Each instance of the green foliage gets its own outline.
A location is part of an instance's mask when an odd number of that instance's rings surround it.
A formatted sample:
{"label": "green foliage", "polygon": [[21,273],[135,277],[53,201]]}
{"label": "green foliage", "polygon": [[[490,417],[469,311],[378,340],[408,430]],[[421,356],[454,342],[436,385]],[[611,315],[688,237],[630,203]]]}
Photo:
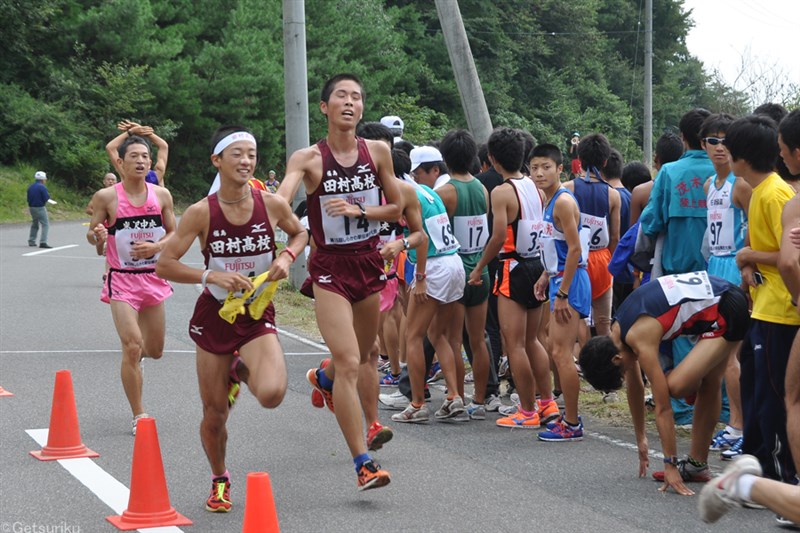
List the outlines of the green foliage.
{"label": "green foliage", "polygon": [[[124,118],[152,126],[171,145],[167,181],[177,198],[194,199],[204,194],[214,173],[209,161],[209,138],[220,124],[240,123],[252,129],[259,140],[260,174],[273,167],[282,172],[285,150],[282,5],[277,0],[141,0],[31,0],[24,5],[12,0],[0,0],[0,30],[14,38],[0,40],[0,163],[37,162],[61,182],[87,192],[96,188],[97,179],[110,168],[102,147],[118,133],[114,125]],[[527,129],[540,141],[564,146],[571,131],[604,132],[627,159],[641,157],[644,43],[642,3],[638,0],[460,0],[459,5],[493,124]],[[312,142],[326,134],[325,117],[318,111],[319,92],[325,80],[337,72],[351,72],[363,78],[366,94],[364,120],[377,120],[385,114],[398,114],[406,121],[405,138],[419,144],[439,138],[450,128],[467,126],[434,3],[414,0],[305,0],[309,116]],[[654,0],[654,137],[677,124],[681,115],[693,106],[744,113],[748,99],[708,75],[686,49],[685,40],[691,21],[680,0]]]}

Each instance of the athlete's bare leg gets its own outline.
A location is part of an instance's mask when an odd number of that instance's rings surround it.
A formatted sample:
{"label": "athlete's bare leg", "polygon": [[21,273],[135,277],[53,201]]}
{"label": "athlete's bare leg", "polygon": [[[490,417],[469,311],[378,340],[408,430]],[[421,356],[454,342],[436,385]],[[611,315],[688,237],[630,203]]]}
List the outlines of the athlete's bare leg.
{"label": "athlete's bare leg", "polygon": [[[120,375],[124,390],[134,416],[145,413],[142,403],[142,386],[143,382],[140,361],[145,356],[160,358],[163,352],[164,332],[164,303],[144,309],[138,314],[129,304],[121,301],[110,300],[112,316],[122,347],[122,357],[120,371]],[[145,345],[144,332],[147,332],[147,346],[152,352],[148,353],[144,351]]]}
{"label": "athlete's bare leg", "polygon": [[409,377],[412,391],[412,402],[418,405],[424,404],[425,369],[425,359],[423,347],[423,340],[434,315],[438,311],[439,303],[435,300],[428,298],[423,302],[419,302],[414,296],[410,294],[407,318],[407,330],[406,351]]}
{"label": "athlete's bare leg", "polygon": [[[550,363],[549,358],[540,340],[541,322],[543,312],[543,308],[548,304],[544,304],[537,309],[527,311],[527,335],[526,350],[533,375],[535,386],[534,391],[540,395],[542,400],[551,400],[553,396],[552,391],[552,383],[550,375]],[[530,333],[536,331],[536,336]]]}
{"label": "athlete's bare leg", "polygon": [[[793,459],[797,472],[800,472],[800,379],[797,378],[800,376],[800,331],[798,331],[791,348],[787,364],[786,373],[785,390],[787,421],[787,435]],[[794,518],[794,521],[800,523],[800,514]],[[798,489],[798,497],[795,501],[800,500],[800,489]],[[800,503],[796,503],[796,509],[800,509]]]}
{"label": "athlete's bare leg", "polygon": [[232,354],[226,355],[216,355],[196,347],[196,365],[200,395],[203,405],[203,416],[200,427],[201,442],[210,464],[213,476],[222,476],[226,471],[225,463],[227,436],[226,423],[229,411],[227,394],[228,390],[228,378],[229,368],[233,358]]}
{"label": "athlete's bare leg", "polygon": [[490,357],[484,337],[487,311],[488,311],[488,300],[476,306],[467,307],[465,320],[470,346],[472,353],[472,365],[474,381],[474,403],[481,405],[485,402],[485,394],[490,372]]}
{"label": "athlete's bare leg", "polygon": [[[507,353],[509,364],[520,400],[521,408],[528,412],[536,410],[534,383],[531,362],[526,347],[528,337],[536,338],[541,313],[540,309],[528,310],[518,303],[502,295],[498,295],[498,313],[503,345]],[[537,330],[528,331],[528,326],[533,325],[533,321],[529,319],[529,315],[535,316]]]}
{"label": "athlete's bare leg", "polygon": [[570,306],[571,318],[565,323],[561,323],[553,317],[550,321],[549,336],[552,347],[551,356],[556,367],[565,405],[564,412],[564,417],[568,423],[575,425],[578,421],[578,399],[580,386],[577,371],[572,354],[573,349],[578,333],[579,323],[583,321],[576,310]]}
{"label": "athlete's bare leg", "polygon": [[738,358],[738,354],[741,346],[741,342],[739,342],[736,349],[732,352],[728,359],[724,377],[726,390],[729,402],[729,426],[740,430],[743,429],[743,419],[741,403],[740,382],[739,383],[741,370]]}
{"label": "athlete's bare leg", "polygon": [[286,392],[288,380],[284,354],[277,336],[272,334],[261,336],[246,344],[239,351],[239,355],[246,368],[246,375],[238,374],[247,385],[249,390],[256,398],[262,407],[275,408],[282,402]]}
{"label": "athlete's bare leg", "polygon": [[363,412],[367,427],[373,423],[378,421],[378,398],[380,390],[379,379],[379,375],[377,369],[377,362],[379,351],[379,346],[377,338],[369,352],[367,361],[361,363],[359,368],[358,385],[358,394]]}
{"label": "athlete's bare leg", "polygon": [[[451,324],[450,318],[459,304],[455,301],[444,305],[434,300],[438,306],[428,329],[428,337],[436,350],[437,358],[444,376],[448,392],[448,399],[460,394],[458,390],[463,390],[463,380],[464,366],[459,344],[457,355],[453,350],[449,341]],[[461,386],[459,389],[457,378],[457,367],[460,363],[461,371]],[[458,327],[459,334],[463,329],[463,319]]]}
{"label": "athlete's bare leg", "polygon": [[360,365],[362,361],[367,362],[369,352],[377,336],[379,309],[379,293],[374,294],[359,302],[352,304],[336,293],[322,289],[314,283],[315,309],[319,330],[332,356],[332,363],[325,368],[324,372],[330,379],[334,379],[333,396],[337,421],[353,457],[366,453],[366,445],[363,435],[362,411],[358,395],[357,385]]}

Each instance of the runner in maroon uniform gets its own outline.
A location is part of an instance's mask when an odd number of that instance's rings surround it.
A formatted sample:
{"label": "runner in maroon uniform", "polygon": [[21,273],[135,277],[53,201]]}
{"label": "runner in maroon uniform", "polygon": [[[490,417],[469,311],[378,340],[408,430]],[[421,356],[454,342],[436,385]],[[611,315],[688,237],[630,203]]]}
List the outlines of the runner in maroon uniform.
{"label": "runner in maroon uniform", "polygon": [[[744,337],[749,323],[748,306],[744,291],[725,280],[700,271],[660,277],[636,289],[619,308],[609,337],[596,337],[587,342],[580,354],[580,363],[585,379],[598,390],[615,390],[620,388],[624,376],[639,452],[639,476],[645,476],[649,460],[645,428],[643,371],[650,382],[656,407],[656,421],[664,455],[665,471],[654,472],[653,478],[665,481],[660,490],[664,491],[671,486],[680,494],[689,495],[694,493],[684,485],[684,481],[707,481],[711,478],[707,463],[710,439],[721,408],[721,382],[729,355]],[[695,396],[696,400],[690,452],[686,460],[678,460],[670,396],[679,398]],[[672,358],[660,352],[659,345],[680,335],[699,335],[700,339],[679,365],[673,366]]]}
{"label": "runner in maroon uniform", "polygon": [[[310,229],[317,248],[309,266],[313,286],[318,327],[332,355],[332,362],[323,370],[313,369],[308,372],[308,380],[321,392],[332,411],[335,402],[335,414],[354,461],[360,490],[380,487],[389,483],[389,475],[370,459],[363,436],[362,413],[356,388],[359,364],[367,359],[377,334],[379,319],[379,294],[385,283],[384,262],[377,250],[379,221],[397,221],[401,213],[400,197],[388,147],[380,141],[366,141],[355,136],[355,128],[362,116],[364,93],[360,80],[353,75],[341,74],[328,80],[322,90],[320,108],[327,117],[328,133],[325,139],[292,155],[287,166],[287,172],[277,194],[291,200],[302,182],[308,195],[308,216]],[[383,190],[387,204],[379,205],[379,187]]]}
{"label": "runner in maroon uniform", "polygon": [[[307,234],[285,200],[268,192],[252,189],[249,183],[256,165],[256,143],[254,137],[242,126],[222,126],[212,137],[212,162],[221,175],[221,185],[217,192],[189,207],[182,217],[174,238],[162,254],[156,268],[159,276],[176,282],[201,284],[203,289],[190,322],[190,335],[196,344],[197,371],[201,398],[203,402],[203,417],[200,430],[202,443],[212,469],[212,489],[205,508],[213,512],[227,512],[231,510],[230,477],[225,465],[230,378],[244,382],[263,407],[274,408],[282,402],[287,386],[287,376],[283,352],[276,335],[273,305],[269,304],[261,315],[258,297],[270,282],[286,278],[291,263],[307,243]],[[269,275],[250,298],[244,301],[245,314],[234,315],[232,324],[220,317],[220,311],[230,291],[241,298],[241,291],[254,289],[251,278],[267,271]],[[205,259],[206,270],[192,268],[179,261],[198,237]],[[289,237],[286,248],[275,257],[274,227],[280,227]],[[241,360],[234,358],[234,351],[238,351]]]}

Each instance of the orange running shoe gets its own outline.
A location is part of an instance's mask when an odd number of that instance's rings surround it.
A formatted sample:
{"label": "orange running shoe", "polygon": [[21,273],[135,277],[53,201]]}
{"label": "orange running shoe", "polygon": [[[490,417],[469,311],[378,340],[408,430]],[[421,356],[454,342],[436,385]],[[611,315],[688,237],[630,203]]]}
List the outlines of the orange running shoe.
{"label": "orange running shoe", "polygon": [[372,460],[369,460],[362,465],[358,472],[358,490],[361,491],[378,488],[382,487],[390,483],[390,474],[386,471],[381,469],[379,465]]}
{"label": "orange running shoe", "polygon": [[[332,391],[324,388],[319,384],[317,377],[317,371],[322,369],[312,368],[307,373],[307,379],[314,388],[314,390],[319,392],[322,396],[326,405],[331,412],[334,412],[334,408]],[[312,395],[312,404],[314,404],[314,399]]]}
{"label": "orange running shoe", "polygon": [[519,411],[518,411],[512,415],[506,417],[500,418],[496,421],[496,425],[500,427],[511,428],[534,429],[538,429],[540,426],[540,419],[538,413],[534,412],[531,417],[526,417]]}
{"label": "orange running shoe", "polygon": [[212,512],[230,512],[233,503],[230,500],[230,480],[225,477],[219,477],[212,480],[212,486],[211,491],[206,503],[206,510]]}
{"label": "orange running shoe", "polygon": [[382,425],[377,421],[370,425],[367,432],[367,446],[369,451],[376,451],[382,448],[384,444],[390,441],[394,437],[391,428]]}
{"label": "orange running shoe", "polygon": [[[315,388],[316,389],[312,390],[311,401],[312,405],[317,408],[321,408],[325,406],[325,401],[323,396],[321,392]],[[319,368],[324,369],[330,362],[330,358],[326,358],[321,361]]]}
{"label": "orange running shoe", "polygon": [[560,416],[560,411],[555,401],[551,401],[547,406],[542,406],[541,401],[537,401],[537,413],[539,416],[541,424],[546,424],[556,419]]}

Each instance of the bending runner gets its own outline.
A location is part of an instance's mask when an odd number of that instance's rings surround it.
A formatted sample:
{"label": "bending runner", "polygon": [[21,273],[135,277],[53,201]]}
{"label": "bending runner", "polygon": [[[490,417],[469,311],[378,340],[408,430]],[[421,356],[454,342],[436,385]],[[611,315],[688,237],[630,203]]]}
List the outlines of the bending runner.
{"label": "bending runner", "polygon": [[[721,383],[730,353],[737,349],[748,328],[749,320],[747,301],[743,290],[723,279],[700,271],[661,277],[636,289],[619,308],[609,337],[597,337],[587,342],[580,354],[580,363],[585,379],[598,390],[616,390],[621,388],[624,377],[639,453],[639,476],[644,477],[649,463],[645,419],[643,371],[651,386],[655,403],[656,421],[664,455],[665,470],[652,473],[655,479],[664,483],[658,490],[665,491],[670,487],[683,496],[695,494],[683,482],[688,481],[707,481],[711,479],[707,461],[710,440],[721,409]],[[683,398],[696,396],[690,453],[686,459],[678,459],[673,417],[670,397]],[[672,358],[659,353],[659,345],[680,335],[699,335],[700,339],[685,358],[675,367]]]}
{"label": "bending runner", "polygon": [[[281,403],[288,385],[284,356],[276,334],[274,305],[258,297],[268,289],[268,285],[286,277],[290,266],[307,242],[306,232],[283,199],[273,194],[253,189],[248,183],[256,166],[256,141],[252,134],[242,126],[222,126],[212,137],[212,162],[221,176],[220,190],[190,206],[183,215],[175,237],[160,258],[157,267],[158,275],[175,282],[201,284],[204,292],[199,296],[189,327],[189,333],[196,346],[197,373],[204,416],[200,428],[201,440],[212,470],[212,487],[205,509],[212,512],[230,512],[232,505],[230,494],[230,475],[225,464],[227,435],[226,424],[229,412],[229,375],[245,383],[263,407],[274,408]],[[180,262],[196,238],[199,239],[205,260],[205,270],[190,267]],[[227,321],[220,312],[230,293],[239,298],[244,314],[234,313]],[[286,232],[289,238],[286,248],[276,257],[274,233],[276,226]],[[252,278],[268,272],[255,291]],[[241,359],[233,357],[237,350]]]}
{"label": "bending runner", "polygon": [[157,360],[162,356],[165,336],[165,319],[164,302],[172,293],[171,285],[155,274],[155,266],[160,254],[175,231],[175,220],[172,197],[168,190],[145,182],[145,177],[150,168],[150,145],[143,137],[126,135],[118,149],[115,165],[123,178],[121,183],[97,191],[91,201],[93,211],[87,234],[87,241],[97,248],[106,237],[106,259],[109,270],[104,282],[101,301],[110,304],[112,316],[122,345],[121,379],[133,416],[131,431],[135,436],[137,420],[147,416],[142,403],[142,390],[143,382],[141,362],[146,356]]}
{"label": "bending runner", "polygon": [[[379,294],[385,284],[384,262],[377,249],[379,221],[397,221],[401,213],[398,185],[393,173],[389,149],[381,141],[367,141],[356,136],[355,129],[363,113],[364,93],[360,80],[355,75],[339,74],[326,82],[321,93],[320,109],[327,119],[328,131],[326,138],[312,146],[295,152],[289,160],[286,174],[278,193],[285,198],[293,198],[301,182],[306,187],[309,225],[317,248],[309,263],[309,273],[312,279],[318,327],[332,355],[332,362],[323,369],[310,369],[307,376],[310,383],[322,393],[329,408],[333,409],[354,461],[359,490],[377,488],[390,483],[389,473],[383,470],[368,455],[363,437],[362,414],[357,391],[359,365],[367,360],[377,335],[379,319]],[[379,205],[380,188],[386,199],[386,205]]]}

